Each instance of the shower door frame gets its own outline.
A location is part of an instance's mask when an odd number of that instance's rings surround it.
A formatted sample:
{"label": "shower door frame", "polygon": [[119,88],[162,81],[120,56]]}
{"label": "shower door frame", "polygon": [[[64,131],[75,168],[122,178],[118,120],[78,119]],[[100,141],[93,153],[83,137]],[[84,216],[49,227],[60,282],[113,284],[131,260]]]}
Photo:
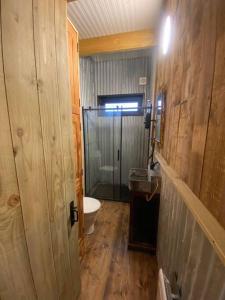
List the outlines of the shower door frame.
{"label": "shower door frame", "polygon": [[[122,147],[123,127],[123,117],[127,116],[122,114],[123,108],[117,108],[118,111],[120,111],[120,134],[119,153],[119,199],[115,199],[115,193],[114,188],[115,190],[114,177],[115,156],[115,152],[113,151],[113,199],[109,198],[99,198],[99,199],[105,200],[128,202],[121,199],[122,176]],[[86,163],[87,158],[86,147],[85,123],[85,112],[88,111],[105,111],[105,108],[101,107],[93,107],[95,108],[90,107],[86,108],[82,107],[83,132],[84,148],[84,166],[85,172],[84,176],[85,180],[85,195],[89,194],[90,190],[87,194],[87,182],[86,173],[87,175],[86,168],[87,164]],[[114,119],[116,116],[114,115],[115,109],[115,108],[109,109],[111,108],[107,108],[107,110],[112,110],[113,114],[110,118],[113,118],[113,148],[114,150]],[[150,127],[148,136],[148,140],[147,149],[149,155],[150,141],[150,136],[151,126]],[[150,109],[151,113],[152,112],[152,108],[145,106],[141,106],[140,109],[144,112]],[[143,122],[143,126],[144,128],[144,124]]]}

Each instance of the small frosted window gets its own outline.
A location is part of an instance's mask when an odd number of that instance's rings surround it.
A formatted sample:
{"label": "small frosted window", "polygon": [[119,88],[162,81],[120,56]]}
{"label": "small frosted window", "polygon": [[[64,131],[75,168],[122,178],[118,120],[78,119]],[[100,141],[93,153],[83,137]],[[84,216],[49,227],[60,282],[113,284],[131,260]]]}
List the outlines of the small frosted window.
{"label": "small frosted window", "polygon": [[129,102],[127,103],[106,103],[105,106],[105,111],[108,112],[117,111],[118,109],[122,109],[123,111],[130,112],[137,112],[138,110],[138,102]]}
{"label": "small frosted window", "polygon": [[114,95],[98,96],[98,104],[101,108],[102,109],[99,114],[103,116],[107,116],[118,115],[128,116],[143,115],[143,111],[142,107],[143,101],[143,94],[127,94],[123,95]]}

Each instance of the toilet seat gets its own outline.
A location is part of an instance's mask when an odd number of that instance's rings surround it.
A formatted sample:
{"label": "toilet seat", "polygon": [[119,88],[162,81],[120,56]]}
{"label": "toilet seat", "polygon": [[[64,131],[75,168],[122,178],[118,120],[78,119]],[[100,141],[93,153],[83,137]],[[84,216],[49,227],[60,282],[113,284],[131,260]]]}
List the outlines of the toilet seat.
{"label": "toilet seat", "polygon": [[88,197],[84,197],[83,205],[83,209],[85,214],[96,212],[100,207],[101,205],[100,201],[94,198]]}

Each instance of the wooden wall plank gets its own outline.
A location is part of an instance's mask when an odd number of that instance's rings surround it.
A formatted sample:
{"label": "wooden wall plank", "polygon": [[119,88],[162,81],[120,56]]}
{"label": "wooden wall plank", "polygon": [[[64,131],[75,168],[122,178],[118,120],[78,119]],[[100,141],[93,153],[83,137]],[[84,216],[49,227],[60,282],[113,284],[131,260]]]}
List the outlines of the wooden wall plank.
{"label": "wooden wall plank", "polygon": [[224,175],[225,165],[224,161],[225,155],[223,150],[225,141],[221,138],[225,136],[224,123],[224,105],[222,100],[224,96],[224,49],[225,45],[224,32],[224,1],[202,0],[169,0],[166,4],[165,14],[172,15],[172,37],[169,51],[165,57],[159,51],[158,60],[156,94],[164,86],[167,91],[164,143],[159,150],[171,167],[176,170],[180,177],[201,200],[223,226],[225,229]]}
{"label": "wooden wall plank", "polygon": [[71,98],[72,102],[72,113],[75,114],[80,115],[80,96],[79,75],[79,61],[78,40],[78,33],[74,27],[68,19],[67,25],[68,37],[68,42],[69,48],[68,46],[69,54],[69,60],[70,80]]}
{"label": "wooden wall plank", "polygon": [[[5,87],[2,57],[2,47],[0,43],[0,127],[0,147],[1,151],[0,158],[0,237],[0,299],[14,299],[18,298],[31,299],[36,299],[36,293],[33,281],[30,265],[26,241],[23,223],[21,204],[17,181],[10,127],[8,115],[7,101],[5,91]],[[1,40],[1,29],[0,31],[0,42]]]}
{"label": "wooden wall plank", "polygon": [[70,220],[69,205],[73,199],[76,205],[74,182],[74,165],[72,135],[71,103],[69,93],[66,18],[66,1],[56,0],[43,1],[39,0],[17,2],[9,0],[1,2],[0,53],[0,124],[1,128],[0,185],[0,299],[74,299],[78,297],[80,284],[77,224],[71,228]]}
{"label": "wooden wall plank", "polygon": [[23,218],[28,249],[33,276],[38,298],[43,299],[58,299],[58,293],[52,248],[49,218],[49,211],[46,184],[46,175],[44,161],[40,115],[37,88],[36,70],[34,52],[33,19],[33,10],[32,1],[23,0],[17,1],[10,0],[1,2],[2,28],[3,56],[9,113],[11,124],[14,153],[23,213]]}
{"label": "wooden wall plank", "polygon": [[[159,56],[159,68],[162,72],[158,74],[158,87],[165,86],[167,90],[166,119],[165,141],[162,152],[166,159],[189,185],[195,193],[199,195],[201,176],[206,135],[207,131],[207,123],[210,106],[213,75],[215,44],[216,7],[213,1],[199,1],[197,5],[195,1],[179,0],[176,5],[176,11],[171,11],[173,6],[170,0],[168,7],[168,14],[171,14],[173,22],[173,37],[171,41],[171,48],[166,57]],[[206,59],[208,59],[208,64],[205,64]]]}
{"label": "wooden wall plank", "polygon": [[[197,6],[195,0],[189,1],[184,0],[185,5],[183,9],[185,12],[184,19],[186,20],[182,39],[184,40],[184,58],[183,60],[184,70],[182,78],[183,83],[182,90],[182,97],[181,101],[183,101],[182,110],[186,112],[180,120],[179,124],[178,143],[178,147],[180,147],[180,152],[181,158],[179,167],[175,167],[181,177],[189,186],[195,194],[199,196],[203,162],[208,121],[211,99],[211,94],[214,70],[215,45],[216,35],[216,7],[215,2],[210,0],[204,1],[199,1]],[[207,59],[207,64],[205,63]]]}
{"label": "wooden wall plank", "polygon": [[34,0],[34,36],[38,86],[38,91],[42,129],[43,139],[44,156],[46,169],[47,187],[51,231],[53,252],[57,283],[59,291],[59,295],[61,299],[73,299],[73,293],[69,249],[68,230],[66,205],[70,205],[65,200],[64,172],[61,123],[60,112],[60,107],[58,91],[58,86],[55,39],[55,5],[54,0]]}
{"label": "wooden wall plank", "polygon": [[80,95],[80,91],[79,68],[79,61],[78,38],[78,33],[76,29],[68,18],[67,26],[68,44],[68,48],[70,77],[70,84],[72,107],[72,112],[74,145],[75,171],[75,186],[79,219],[79,237],[80,255],[82,256],[84,252],[84,223],[83,200],[83,162],[82,149],[81,124],[81,118]]}
{"label": "wooden wall plank", "polygon": [[224,197],[225,193],[225,116],[225,99],[224,101],[225,93],[225,5],[224,1],[219,1],[220,5],[218,10],[217,25],[216,53],[214,77],[212,96],[212,101],[209,119],[209,124],[206,145],[203,171],[200,197],[204,203],[225,228],[225,201]]}
{"label": "wooden wall plank", "polygon": [[70,227],[69,212],[69,206],[70,201],[74,200],[76,206],[77,202],[75,193],[74,182],[75,175],[74,174],[75,167],[74,156],[74,147],[72,135],[73,134],[72,121],[71,96],[70,97],[69,80],[68,58],[67,37],[66,27],[67,17],[67,13],[64,1],[59,0],[55,0],[55,18],[56,50],[57,66],[58,86],[60,113],[62,136],[63,159],[64,165],[64,173],[65,195],[65,201],[67,208],[68,235],[69,239],[70,255],[72,275],[74,294],[74,298],[78,297],[80,290],[80,275],[79,258],[78,235],[78,224],[76,223],[72,228]]}
{"label": "wooden wall plank", "polygon": [[[83,173],[82,158],[82,148],[81,133],[80,116],[76,114],[72,114],[73,128],[74,145],[74,149],[75,167],[76,165],[75,174],[75,187],[77,199],[79,214],[79,238],[83,239],[84,237],[84,222],[83,201],[83,178],[82,171]],[[82,254],[84,249],[80,249]],[[83,241],[81,241],[82,245]]]}

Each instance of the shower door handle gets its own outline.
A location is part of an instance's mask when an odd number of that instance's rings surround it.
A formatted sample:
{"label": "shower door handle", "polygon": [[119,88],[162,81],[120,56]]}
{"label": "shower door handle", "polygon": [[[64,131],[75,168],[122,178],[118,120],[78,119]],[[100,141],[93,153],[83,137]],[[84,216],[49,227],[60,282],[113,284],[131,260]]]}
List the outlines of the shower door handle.
{"label": "shower door handle", "polygon": [[117,155],[117,159],[119,162],[120,158],[120,150],[118,148]]}

